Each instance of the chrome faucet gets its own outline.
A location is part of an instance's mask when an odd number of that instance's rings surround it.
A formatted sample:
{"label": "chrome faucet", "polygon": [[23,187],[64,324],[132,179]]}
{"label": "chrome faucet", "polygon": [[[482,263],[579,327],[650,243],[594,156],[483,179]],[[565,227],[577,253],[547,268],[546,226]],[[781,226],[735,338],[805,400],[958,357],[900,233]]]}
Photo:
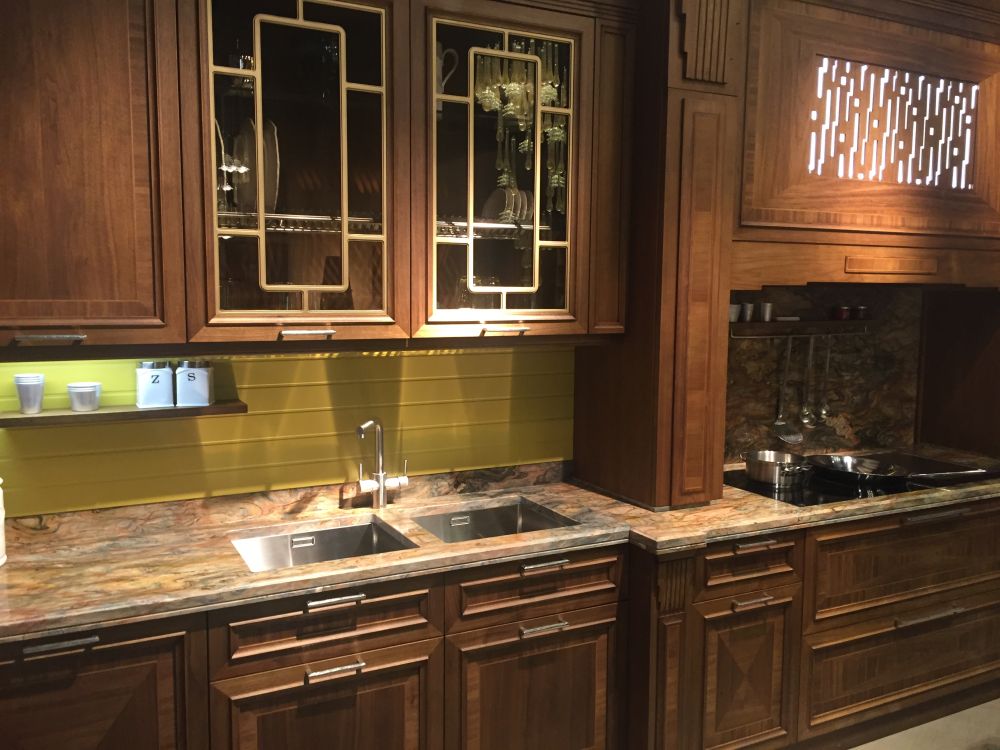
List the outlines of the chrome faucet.
{"label": "chrome faucet", "polygon": [[358,426],[356,431],[358,438],[363,441],[369,429],[374,427],[375,433],[375,450],[376,456],[375,470],[372,474],[370,479],[365,479],[363,465],[359,463],[359,490],[361,494],[373,493],[373,509],[383,509],[387,507],[386,490],[399,489],[408,485],[408,479],[406,475],[407,463],[404,459],[404,470],[402,476],[389,478],[384,469],[384,440],[383,427],[379,419],[371,419]]}

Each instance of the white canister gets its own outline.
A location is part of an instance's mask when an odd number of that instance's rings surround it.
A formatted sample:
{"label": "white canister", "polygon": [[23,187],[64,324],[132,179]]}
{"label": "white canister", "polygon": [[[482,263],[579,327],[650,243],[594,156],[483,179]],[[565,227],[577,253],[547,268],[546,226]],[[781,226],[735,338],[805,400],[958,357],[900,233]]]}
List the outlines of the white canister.
{"label": "white canister", "polygon": [[187,360],[179,362],[176,371],[176,405],[180,407],[207,406],[214,403],[213,369],[210,362],[201,360]]}
{"label": "white canister", "polygon": [[5,544],[5,533],[4,529],[5,523],[5,510],[3,498],[3,492],[2,485],[3,481],[0,477],[0,567],[6,562],[7,558]]}
{"label": "white canister", "polygon": [[136,407],[141,408],[158,408],[174,406],[174,373],[168,362],[162,361],[142,361],[136,369]]}

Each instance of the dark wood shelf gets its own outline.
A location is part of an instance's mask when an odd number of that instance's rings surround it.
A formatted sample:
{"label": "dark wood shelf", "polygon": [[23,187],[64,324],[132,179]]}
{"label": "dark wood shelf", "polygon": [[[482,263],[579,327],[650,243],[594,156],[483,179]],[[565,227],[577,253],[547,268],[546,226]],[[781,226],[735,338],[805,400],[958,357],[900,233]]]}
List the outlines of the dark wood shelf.
{"label": "dark wood shelf", "polygon": [[730,334],[732,338],[759,338],[797,336],[862,335],[872,331],[874,320],[849,320],[845,321],[829,320],[804,320],[802,321],[740,322],[730,324]]}
{"label": "dark wood shelf", "polygon": [[86,412],[75,412],[69,409],[47,410],[31,415],[16,413],[0,414],[0,428],[51,426],[180,418],[212,415],[248,413],[248,407],[244,402],[235,399],[217,401],[214,405],[199,407],[183,407],[139,408],[133,405],[121,405],[102,407],[98,411]]}

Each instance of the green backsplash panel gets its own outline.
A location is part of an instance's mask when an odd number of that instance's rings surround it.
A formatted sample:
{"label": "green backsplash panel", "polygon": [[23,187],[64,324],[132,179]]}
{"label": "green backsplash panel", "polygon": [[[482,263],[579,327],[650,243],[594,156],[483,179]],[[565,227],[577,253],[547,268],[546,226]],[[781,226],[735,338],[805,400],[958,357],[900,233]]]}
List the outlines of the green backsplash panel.
{"label": "green backsplash panel", "polygon": [[[239,397],[248,404],[249,414],[68,426],[0,429],[0,468],[8,516],[16,516],[230,494],[356,480],[359,460],[371,471],[373,442],[357,440],[354,428],[369,417],[380,417],[386,428],[386,470],[396,475],[407,457],[411,475],[568,459],[572,455],[573,349],[561,348],[216,357],[213,361],[231,366]],[[102,405],[135,403],[135,360],[0,364],[0,413],[18,410],[13,374],[38,371],[46,374],[45,409],[67,408],[66,383],[78,380],[102,381]]]}

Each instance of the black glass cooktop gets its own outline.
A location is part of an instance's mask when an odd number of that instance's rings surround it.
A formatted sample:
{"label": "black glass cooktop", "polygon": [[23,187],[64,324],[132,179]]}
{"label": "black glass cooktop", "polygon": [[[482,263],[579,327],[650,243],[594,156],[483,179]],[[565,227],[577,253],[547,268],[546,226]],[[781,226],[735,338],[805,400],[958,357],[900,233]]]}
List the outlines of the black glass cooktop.
{"label": "black glass cooktop", "polygon": [[751,480],[743,469],[724,472],[724,484],[745,491],[798,506],[813,506],[858,499],[891,495],[924,488],[920,486],[898,486],[894,488],[883,488],[871,486],[859,486],[855,484],[846,484],[819,478],[814,475],[808,477],[800,488],[778,488],[772,485]]}

